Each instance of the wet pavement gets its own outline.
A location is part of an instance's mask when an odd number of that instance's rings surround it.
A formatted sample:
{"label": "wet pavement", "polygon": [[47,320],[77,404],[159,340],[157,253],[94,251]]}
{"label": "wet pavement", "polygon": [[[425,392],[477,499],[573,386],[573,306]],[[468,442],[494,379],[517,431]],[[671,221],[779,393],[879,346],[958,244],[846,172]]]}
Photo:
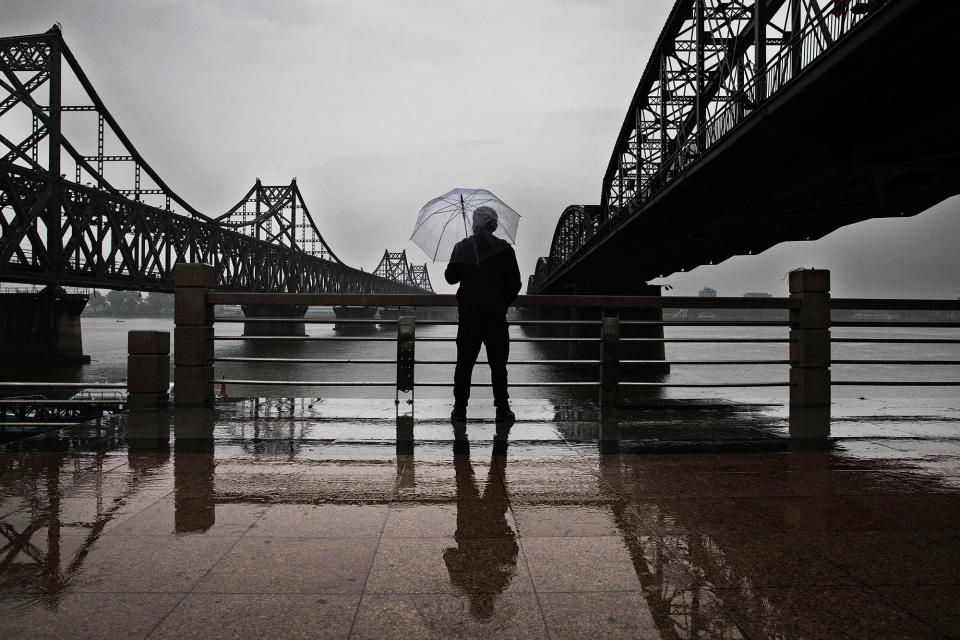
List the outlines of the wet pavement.
{"label": "wet pavement", "polygon": [[560,406],[532,400],[517,403],[517,423],[497,426],[484,409],[462,427],[442,420],[449,407],[437,401],[416,404],[416,414],[397,417],[392,401],[269,401],[227,404],[214,411],[137,412],[97,427],[66,429],[10,443],[0,453],[0,634],[5,638],[238,638],[422,638],[479,637],[568,638],[960,638],[960,421],[943,417],[846,415],[834,424],[835,438],[823,450],[791,450],[782,417],[763,408],[710,404],[643,407],[602,416],[591,406]]}

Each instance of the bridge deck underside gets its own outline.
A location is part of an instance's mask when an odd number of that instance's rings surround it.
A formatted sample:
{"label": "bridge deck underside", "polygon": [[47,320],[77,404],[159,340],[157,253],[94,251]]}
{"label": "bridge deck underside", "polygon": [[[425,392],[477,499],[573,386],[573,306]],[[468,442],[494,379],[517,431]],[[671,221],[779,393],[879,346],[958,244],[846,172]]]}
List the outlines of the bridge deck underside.
{"label": "bridge deck underside", "polygon": [[735,255],[755,254],[784,241],[817,239],[845,225],[876,217],[913,216],[960,191],[960,129],[956,125],[957,103],[950,95],[955,76],[954,24],[925,3],[908,3],[852,36],[845,46],[816,64],[746,120],[642,208],[623,216],[614,231],[597,237],[552,276],[539,293],[586,291],[597,293],[628,293],[649,279],[722,261]]}

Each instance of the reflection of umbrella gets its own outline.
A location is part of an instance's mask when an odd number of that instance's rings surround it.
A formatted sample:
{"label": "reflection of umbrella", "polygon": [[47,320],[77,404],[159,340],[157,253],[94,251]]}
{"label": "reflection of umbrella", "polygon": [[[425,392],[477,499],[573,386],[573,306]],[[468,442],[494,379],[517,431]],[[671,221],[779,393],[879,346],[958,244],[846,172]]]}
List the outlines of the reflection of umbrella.
{"label": "reflection of umbrella", "polygon": [[[482,189],[454,189],[449,192],[428,202],[420,211],[414,230],[410,239],[416,244],[434,261],[445,261],[449,259],[455,245],[472,234],[473,214],[477,208],[486,207],[495,211],[497,219],[497,227],[490,242],[480,242],[480,251],[487,249],[506,248],[515,241],[520,215],[489,191]],[[490,255],[476,256],[479,261]]]}

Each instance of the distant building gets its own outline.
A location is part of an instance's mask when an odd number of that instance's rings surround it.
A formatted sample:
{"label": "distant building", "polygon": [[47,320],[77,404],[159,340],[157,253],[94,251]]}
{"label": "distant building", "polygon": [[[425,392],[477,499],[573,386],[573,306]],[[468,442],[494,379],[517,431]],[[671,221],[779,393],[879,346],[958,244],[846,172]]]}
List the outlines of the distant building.
{"label": "distant building", "polygon": [[699,291],[699,297],[717,297],[717,291],[714,289],[709,287],[705,287]]}
{"label": "distant building", "polygon": [[752,298],[771,298],[773,294],[762,292],[748,292],[743,294],[743,297]]}

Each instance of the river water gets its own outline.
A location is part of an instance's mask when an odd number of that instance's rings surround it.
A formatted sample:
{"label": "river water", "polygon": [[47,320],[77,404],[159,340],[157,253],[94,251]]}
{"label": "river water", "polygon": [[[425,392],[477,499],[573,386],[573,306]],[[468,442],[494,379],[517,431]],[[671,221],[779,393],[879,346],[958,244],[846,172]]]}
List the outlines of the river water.
{"label": "river water", "polygon": [[[234,397],[274,396],[344,398],[393,398],[393,387],[352,386],[351,381],[394,381],[394,364],[286,364],[217,362],[217,379],[344,381],[343,385],[331,387],[244,385],[228,385],[227,393]],[[172,318],[82,318],[84,351],[92,357],[90,365],[54,368],[28,365],[0,365],[0,375],[5,380],[120,381],[126,374],[126,332],[145,329],[173,332]],[[835,404],[872,413],[887,411],[927,413],[946,412],[955,417],[960,407],[957,387],[906,387],[834,386]],[[396,358],[396,342],[217,341],[216,357],[353,358]],[[658,380],[670,383],[787,382],[787,365],[728,365],[712,366],[674,365],[670,374]],[[666,358],[674,360],[787,360],[787,343],[740,343],[726,344],[666,343]],[[634,398],[674,400],[688,398],[785,406],[788,398],[787,387],[751,388],[647,388],[631,393]],[[960,344],[854,344],[840,343],[833,346],[833,359],[903,359],[960,360]],[[960,381],[960,366],[879,365],[833,365],[833,380]],[[511,382],[596,381],[598,366],[515,365],[510,368]],[[665,327],[665,337],[738,337],[787,338],[786,327]],[[934,338],[957,337],[958,330],[935,328],[833,328],[833,337]],[[597,393],[594,389],[546,386],[510,389],[512,397],[545,399],[554,402],[595,400]],[[534,360],[571,358],[568,346],[526,342],[511,343],[511,360]],[[416,342],[417,360],[454,360],[454,342]],[[417,365],[417,382],[451,382],[453,365]],[[455,336],[455,326],[417,326],[417,338]],[[417,387],[417,398],[450,398],[451,388]],[[307,324],[308,335],[319,337],[340,335],[328,324]],[[241,323],[217,323],[217,336],[239,336],[243,329]],[[482,363],[475,369],[474,382],[489,383],[489,370]],[[396,335],[393,327],[363,335],[379,339]],[[491,398],[489,388],[475,389],[474,398]],[[517,339],[526,336],[522,327],[511,326],[511,335]],[[581,347],[588,357],[596,344]]]}

